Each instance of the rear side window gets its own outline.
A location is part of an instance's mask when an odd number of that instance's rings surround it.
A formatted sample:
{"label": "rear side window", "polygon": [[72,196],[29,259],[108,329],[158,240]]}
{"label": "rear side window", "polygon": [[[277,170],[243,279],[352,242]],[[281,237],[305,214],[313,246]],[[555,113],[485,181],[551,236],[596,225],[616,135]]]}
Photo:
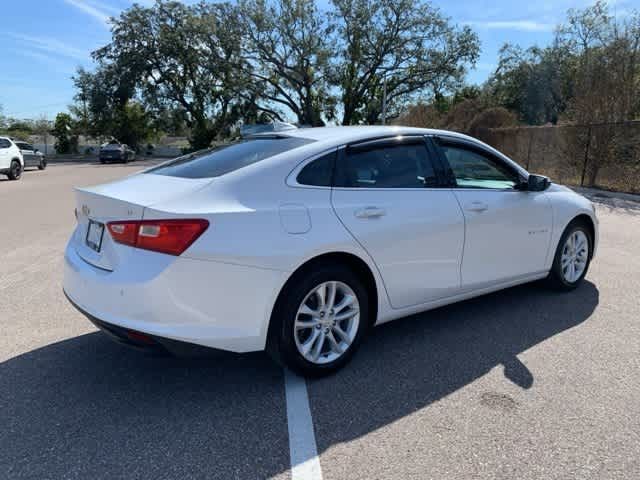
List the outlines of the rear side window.
{"label": "rear side window", "polygon": [[300,147],[313,141],[312,140],[298,137],[266,137],[249,139],[217,148],[211,151],[183,156],[172,161],[147,171],[147,173],[187,178],[200,178],[217,177],[284,152]]}
{"label": "rear side window", "polygon": [[429,158],[427,148],[422,141],[392,145],[386,145],[363,148],[357,147],[348,149],[344,163],[339,167],[340,173],[338,177],[339,186],[354,188],[414,188],[437,187],[439,183],[436,173]]}
{"label": "rear side window", "polygon": [[333,166],[334,166],[336,156],[336,152],[332,152],[314,160],[307,164],[300,172],[297,177],[297,182],[302,185],[319,186],[331,186]]}
{"label": "rear side window", "polygon": [[10,141],[6,139],[2,138],[0,138],[0,148],[9,148],[11,145]]}

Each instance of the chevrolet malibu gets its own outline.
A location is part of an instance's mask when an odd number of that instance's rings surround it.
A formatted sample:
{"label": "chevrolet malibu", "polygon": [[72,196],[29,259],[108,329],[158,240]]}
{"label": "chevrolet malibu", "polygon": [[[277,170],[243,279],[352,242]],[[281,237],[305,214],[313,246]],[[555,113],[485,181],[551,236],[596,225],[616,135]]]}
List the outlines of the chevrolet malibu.
{"label": "chevrolet malibu", "polygon": [[495,149],[467,136],[445,131],[383,126],[297,129],[256,135],[217,149],[172,160],[118,181],[77,190],[77,224],[65,252],[64,290],[71,303],[114,339],[142,349],[177,351],[195,345],[236,352],[267,350],[279,361],[302,375],[324,375],[348,363],[371,327],[397,318],[542,278],[555,288],[570,291],[583,281],[598,242],[598,223],[590,201],[542,176],[531,174]]}

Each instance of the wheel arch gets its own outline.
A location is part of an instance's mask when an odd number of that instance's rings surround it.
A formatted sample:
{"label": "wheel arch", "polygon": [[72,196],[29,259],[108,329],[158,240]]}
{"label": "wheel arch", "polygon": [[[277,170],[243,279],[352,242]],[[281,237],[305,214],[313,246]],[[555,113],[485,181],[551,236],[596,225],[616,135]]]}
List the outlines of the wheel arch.
{"label": "wheel arch", "polygon": [[267,335],[267,344],[272,337],[273,333],[272,327],[276,323],[272,319],[279,309],[278,306],[283,301],[284,293],[291,284],[296,282],[298,278],[314,268],[320,264],[332,263],[346,265],[362,280],[369,294],[368,303],[370,315],[370,326],[374,325],[378,319],[379,299],[378,286],[374,272],[367,262],[357,255],[343,251],[334,251],[325,253],[319,254],[305,261],[294,270],[282,286],[277,296],[273,306],[269,320]]}
{"label": "wheel arch", "polygon": [[592,244],[589,258],[592,259],[596,248],[597,237],[596,232],[596,228],[595,223],[591,216],[585,213],[580,213],[571,219],[564,227],[563,232],[572,224],[576,223],[580,223],[584,225],[588,230]]}

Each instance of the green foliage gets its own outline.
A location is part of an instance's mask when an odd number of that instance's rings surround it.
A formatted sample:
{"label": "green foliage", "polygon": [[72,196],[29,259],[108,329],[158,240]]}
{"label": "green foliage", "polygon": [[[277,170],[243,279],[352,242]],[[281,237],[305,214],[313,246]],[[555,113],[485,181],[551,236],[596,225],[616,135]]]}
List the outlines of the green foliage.
{"label": "green foliage", "polygon": [[113,130],[113,136],[123,143],[138,149],[143,147],[144,141],[150,137],[152,133],[151,122],[148,114],[140,103],[133,101],[129,101],[117,111],[115,121],[115,127]]}
{"label": "green foliage", "polygon": [[16,139],[25,139],[33,133],[33,127],[32,122],[24,120],[19,120],[11,118],[7,118],[5,122],[4,128],[2,130],[3,134]]}
{"label": "green foliage", "polygon": [[479,43],[477,35],[468,27],[459,28],[454,26],[431,4],[422,0],[332,0],[335,9],[330,15],[337,28],[337,34],[332,42],[337,53],[332,62],[333,77],[340,91],[344,111],[342,124],[377,123],[382,112],[382,98],[386,83],[387,110],[391,116],[395,116],[400,108],[408,102],[427,96],[443,95],[459,86],[466,72],[466,67],[475,63],[479,53]]}
{"label": "green foliage", "polygon": [[524,51],[518,46],[507,44],[500,50],[498,67],[487,83],[494,103],[515,111],[522,122],[529,124],[555,123],[562,120],[580,123],[609,122],[635,118],[640,112],[640,98],[637,94],[640,81],[640,15],[635,12],[618,21],[610,15],[606,2],[599,1],[583,10],[569,10],[565,23],[558,27],[555,40],[551,46],[543,49],[534,47]]}
{"label": "green foliage", "polygon": [[51,128],[51,123],[45,119],[47,118],[39,118],[35,120],[17,120],[19,119],[5,117],[2,113],[2,108],[0,104],[0,134],[6,135],[18,139],[27,140],[30,135],[45,135]]}
{"label": "green foliage", "polygon": [[58,113],[55,119],[54,126],[51,133],[53,134],[56,139],[55,148],[57,153],[67,154],[70,153],[77,153],[77,136],[72,134],[73,128],[73,122],[70,114],[64,113]]}
{"label": "green foliage", "polygon": [[286,107],[292,111],[300,124],[316,126],[323,125],[325,120],[331,120],[335,115],[335,100],[331,94],[330,85],[326,76],[331,50],[331,28],[320,14],[314,0],[242,0],[238,11],[241,24],[246,36],[246,51],[242,53],[246,61],[247,72],[254,81],[255,91],[266,100]]}
{"label": "green foliage", "polygon": [[144,106],[131,98],[134,94],[134,89],[130,86],[122,85],[123,80],[122,76],[113,75],[113,68],[107,67],[91,73],[79,68],[74,79],[77,90],[75,98],[76,104],[71,107],[72,112],[77,120],[75,126],[78,132],[95,137],[113,137],[124,143],[136,148],[140,147],[153,133],[153,123]]}
{"label": "green foliage", "polygon": [[565,24],[560,27],[557,41],[572,55],[571,70],[571,97],[568,103],[567,118],[580,123],[616,122],[636,118],[640,113],[640,98],[638,94],[640,83],[640,12],[636,11],[620,20],[610,16],[606,3],[599,1],[592,6],[582,10],[570,10]]}
{"label": "green foliage", "polygon": [[72,111],[77,132],[95,137],[110,136],[137,147],[162,132],[189,136],[191,148],[200,149],[233,135],[242,123],[265,122],[293,115],[298,124],[319,125],[335,121],[343,124],[380,123],[385,93],[387,118],[395,118],[411,104],[410,115],[400,117],[413,124],[450,127],[465,131],[497,125],[573,122],[585,123],[619,121],[640,115],[640,16],[633,12],[620,21],[613,18],[602,0],[583,10],[570,10],[550,47],[525,49],[507,44],[500,50],[497,68],[483,86],[465,86],[462,80],[479,55],[479,40],[470,27],[458,27],[426,0],[332,0],[323,12],[314,0],[240,0],[236,3],[199,3],[186,5],[177,1],[158,0],[149,8],[135,4],[113,21],[111,42],[93,53],[98,66],[93,73],[80,69],[74,78],[77,93]]}
{"label": "green foliage", "polygon": [[228,4],[209,4],[204,2],[189,6],[176,2],[159,1],[149,8],[136,5],[125,11],[114,23],[111,43],[93,53],[99,64],[98,72],[119,72],[115,82],[124,94],[119,100],[121,107],[137,92],[149,110],[156,113],[179,109],[185,113],[184,119],[191,132],[191,143],[194,148],[204,148],[217,136],[224,136],[237,120],[237,111],[232,108],[239,102],[244,85],[239,65],[241,61],[239,53],[242,42],[234,8]]}
{"label": "green foliage", "polygon": [[570,64],[570,57],[567,51],[558,45],[543,49],[534,47],[524,51],[520,47],[506,44],[500,49],[498,67],[489,80],[488,84],[494,103],[516,112],[523,123],[532,124],[557,123],[559,116],[566,110]]}
{"label": "green foliage", "polygon": [[[240,123],[282,120],[292,113],[299,124],[319,125],[336,120],[339,110],[344,124],[380,121],[385,77],[390,116],[396,114],[400,106],[413,99],[450,92],[459,84],[468,66],[476,61],[479,49],[477,37],[469,28],[456,28],[426,1],[399,0],[334,0],[327,13],[321,12],[314,0],[242,0],[238,3],[200,3],[189,5],[174,1],[158,0],[150,8],[135,4],[113,21],[111,42],[92,54],[98,65],[93,73],[80,69],[74,78],[77,93],[72,111],[79,131],[95,137],[112,135],[120,138],[135,125],[132,144],[143,141],[142,135],[152,135],[158,131],[189,133],[191,148],[205,148],[214,140],[231,136]],[[131,101],[140,106],[144,112],[126,112]],[[151,126],[145,131],[135,123],[146,118]]]}

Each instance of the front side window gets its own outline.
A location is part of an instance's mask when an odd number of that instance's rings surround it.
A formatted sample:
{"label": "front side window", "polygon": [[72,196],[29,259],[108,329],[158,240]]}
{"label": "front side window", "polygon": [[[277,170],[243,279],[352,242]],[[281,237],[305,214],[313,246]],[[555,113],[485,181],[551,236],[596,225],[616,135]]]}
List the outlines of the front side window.
{"label": "front side window", "polygon": [[21,142],[20,143],[16,143],[16,144],[20,150],[32,150],[33,148],[29,145],[25,143]]}
{"label": "front side window", "polygon": [[227,145],[208,151],[186,155],[147,171],[147,173],[187,178],[202,178],[217,177],[265,159],[302,146],[311,142],[313,140],[297,137],[264,137],[249,139]]}
{"label": "front side window", "polygon": [[484,155],[476,151],[459,146],[449,145],[443,145],[442,148],[445,156],[450,166],[456,181],[458,187],[469,188],[494,189],[512,189],[519,181],[518,175],[504,164],[492,158],[488,155]]}
{"label": "front side window", "polygon": [[337,186],[356,188],[421,188],[438,186],[438,180],[434,169],[429,158],[427,149],[423,141],[397,144],[383,144],[378,146],[360,147],[356,146],[347,149],[345,159],[339,167]]}

